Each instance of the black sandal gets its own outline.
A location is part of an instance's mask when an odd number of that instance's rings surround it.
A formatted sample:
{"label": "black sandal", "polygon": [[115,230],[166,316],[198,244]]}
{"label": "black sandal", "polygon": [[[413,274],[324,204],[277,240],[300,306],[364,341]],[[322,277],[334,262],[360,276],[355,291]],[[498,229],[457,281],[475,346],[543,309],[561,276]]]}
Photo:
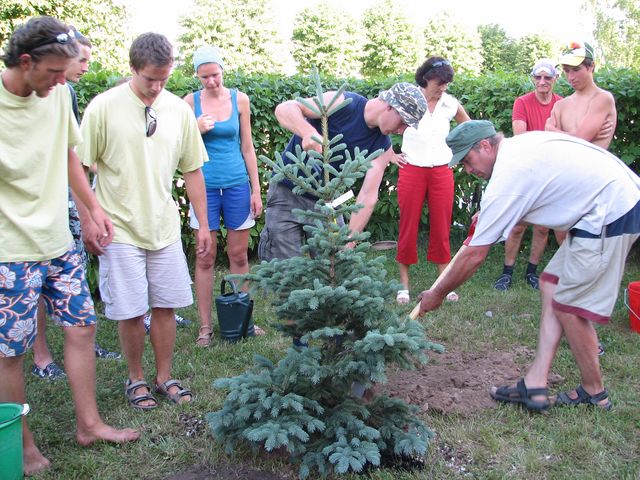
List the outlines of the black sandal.
{"label": "black sandal", "polygon": [[495,282],[493,287],[497,290],[502,291],[506,291],[511,287],[512,281],[512,275],[506,274],[502,274]]}
{"label": "black sandal", "polygon": [[[594,395],[590,395],[583,387],[581,384],[575,390],[578,398],[572,398],[565,392],[561,392],[558,394],[554,405],[562,405],[575,406],[581,404],[587,404],[597,406],[609,412],[612,408],[612,403],[608,398],[608,391],[606,389]],[[598,403],[606,399],[608,401],[603,404]]]}
{"label": "black sandal", "polygon": [[504,386],[497,388],[496,392],[491,392],[491,395],[494,400],[507,403],[523,404],[528,409],[537,412],[542,412],[547,410],[551,405],[548,399],[541,401],[531,399],[535,396],[544,396],[548,397],[548,388],[527,388],[523,378],[517,381],[516,387]]}

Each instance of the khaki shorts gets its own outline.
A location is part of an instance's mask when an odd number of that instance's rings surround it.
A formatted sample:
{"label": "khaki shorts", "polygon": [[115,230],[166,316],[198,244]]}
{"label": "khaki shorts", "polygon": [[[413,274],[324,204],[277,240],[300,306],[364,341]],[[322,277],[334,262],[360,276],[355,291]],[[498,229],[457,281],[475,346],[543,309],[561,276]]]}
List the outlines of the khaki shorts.
{"label": "khaki shorts", "polygon": [[182,245],[179,241],[156,251],[146,250],[129,244],[113,243],[106,248],[104,254],[99,257],[100,269],[100,293],[105,306],[105,316],[112,320],[124,320],[134,318],[145,314],[149,308],[181,308],[191,305],[193,301],[190,277],[185,256],[182,249]]}
{"label": "khaki shorts", "polygon": [[638,234],[626,234],[610,237],[586,238],[574,236],[570,233],[549,263],[541,276],[541,280],[557,284],[553,299],[553,307],[558,310],[576,315],[596,323],[608,323],[613,310],[624,271],[626,258],[632,245],[639,236]]}

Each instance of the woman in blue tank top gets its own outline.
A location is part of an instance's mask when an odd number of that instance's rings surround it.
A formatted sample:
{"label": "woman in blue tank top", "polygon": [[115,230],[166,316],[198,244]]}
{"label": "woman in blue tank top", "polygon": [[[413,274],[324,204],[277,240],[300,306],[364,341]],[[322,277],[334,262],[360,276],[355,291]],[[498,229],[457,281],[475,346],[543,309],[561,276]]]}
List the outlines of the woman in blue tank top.
{"label": "woman in blue tank top", "polygon": [[[226,88],[223,83],[223,61],[218,48],[204,46],[194,52],[194,70],[202,85],[202,90],[186,96],[185,101],[192,107],[210,159],[202,167],[207,191],[208,219],[212,242],[211,255],[207,258],[196,257],[195,280],[196,294],[201,326],[196,343],[202,346],[210,346],[212,332],[211,317],[217,238],[221,216],[227,231],[227,249],[231,273],[240,274],[249,272],[248,255],[249,229],[255,225],[254,218],[261,214],[262,207],[256,155],[253,146],[250,119],[250,103],[247,94]],[[192,209],[190,224],[195,231],[200,226]],[[256,333],[263,332],[256,325]]]}

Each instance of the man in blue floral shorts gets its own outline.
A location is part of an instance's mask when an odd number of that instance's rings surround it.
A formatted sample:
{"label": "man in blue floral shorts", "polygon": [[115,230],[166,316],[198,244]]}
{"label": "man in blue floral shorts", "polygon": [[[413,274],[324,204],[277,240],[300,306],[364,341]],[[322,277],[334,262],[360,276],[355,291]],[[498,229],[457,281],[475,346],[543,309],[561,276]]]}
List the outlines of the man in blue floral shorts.
{"label": "man in blue floral shorts", "polygon": [[[34,17],[14,31],[1,58],[7,67],[0,76],[0,402],[25,403],[24,378],[24,355],[33,344],[36,333],[36,315],[39,298],[43,297],[52,319],[65,329],[65,363],[74,402],[77,423],[76,440],[85,447],[96,441],[125,442],[137,439],[140,433],[131,429],[117,430],[105,424],[98,413],[95,392],[95,360],[94,345],[96,317],[85,279],[80,255],[75,251],[68,225],[67,189],[69,184],[97,226],[94,240],[106,245],[112,240],[113,225],[95,199],[73,147],[81,138],[71,109],[70,94],[65,84],[65,71],[78,52],[73,33],[66,24],[50,17]],[[36,446],[32,435],[23,419],[23,465],[25,474],[34,474],[50,464]]]}
{"label": "man in blue floral shorts", "polygon": [[[42,379],[55,380],[67,377],[64,370],[55,362],[47,344],[46,333],[46,310],[43,297],[41,298],[37,316],[37,334],[33,347],[33,357],[34,363],[31,369],[32,374]],[[76,92],[73,87],[88,70],[91,57],[92,43],[77,30],[74,30],[76,44],[80,53],[72,62],[65,75],[71,98],[73,112],[78,124],[80,121]],[[76,251],[80,256],[86,273],[89,258],[83,242],[80,217],[73,197],[70,190],[69,195],[69,225],[74,241]],[[97,358],[110,359],[121,359],[121,354],[106,349],[95,343],[95,353]]]}

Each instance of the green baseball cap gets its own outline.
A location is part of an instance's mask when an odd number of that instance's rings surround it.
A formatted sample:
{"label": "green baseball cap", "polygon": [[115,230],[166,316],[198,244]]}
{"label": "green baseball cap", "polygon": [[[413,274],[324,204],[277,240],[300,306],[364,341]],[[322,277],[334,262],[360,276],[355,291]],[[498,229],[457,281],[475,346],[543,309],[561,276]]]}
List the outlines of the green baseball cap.
{"label": "green baseball cap", "polygon": [[457,165],[468,153],[475,144],[481,140],[492,136],[496,134],[495,128],[491,122],[486,120],[471,120],[460,124],[453,129],[446,138],[446,143],[452,149],[453,156],[449,164],[449,168]]}

